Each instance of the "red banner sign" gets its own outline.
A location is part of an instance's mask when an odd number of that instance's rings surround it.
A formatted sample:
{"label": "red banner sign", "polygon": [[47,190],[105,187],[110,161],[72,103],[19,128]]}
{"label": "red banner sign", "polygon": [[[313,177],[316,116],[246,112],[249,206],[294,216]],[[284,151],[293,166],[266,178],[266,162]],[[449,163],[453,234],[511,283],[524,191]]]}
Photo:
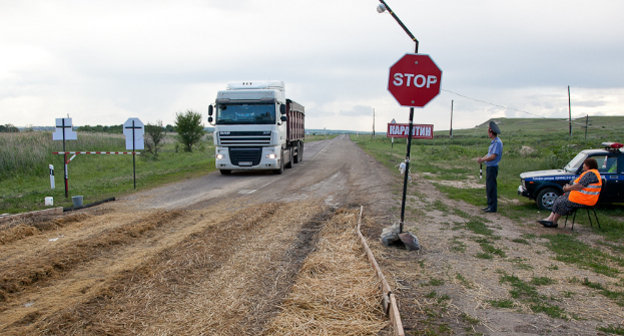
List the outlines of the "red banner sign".
{"label": "red banner sign", "polygon": [[[412,139],[433,139],[433,124],[414,124],[412,130]],[[408,134],[409,124],[405,124],[389,123],[387,130],[387,137],[394,138],[407,138]]]}

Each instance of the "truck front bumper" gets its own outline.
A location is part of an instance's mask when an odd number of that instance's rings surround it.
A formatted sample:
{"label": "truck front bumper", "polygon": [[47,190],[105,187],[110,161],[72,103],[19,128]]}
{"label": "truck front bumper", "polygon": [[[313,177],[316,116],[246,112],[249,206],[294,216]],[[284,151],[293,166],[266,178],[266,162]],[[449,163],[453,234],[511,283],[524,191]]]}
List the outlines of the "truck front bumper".
{"label": "truck front bumper", "polygon": [[259,151],[258,155],[240,155],[240,152],[244,152],[246,148],[228,147],[217,147],[215,150],[215,165],[217,169],[224,170],[268,170],[279,169],[281,164],[281,154],[279,150],[276,151],[274,147],[266,147],[256,148],[256,151]]}

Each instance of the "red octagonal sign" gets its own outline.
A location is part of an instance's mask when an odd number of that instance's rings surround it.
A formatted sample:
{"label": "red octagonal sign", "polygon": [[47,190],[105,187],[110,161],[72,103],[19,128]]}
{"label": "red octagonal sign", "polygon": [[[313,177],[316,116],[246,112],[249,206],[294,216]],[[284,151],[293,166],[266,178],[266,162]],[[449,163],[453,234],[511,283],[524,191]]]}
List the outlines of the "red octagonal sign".
{"label": "red octagonal sign", "polygon": [[419,107],[423,107],[430,101],[439,94],[440,89],[442,72],[430,57],[424,54],[405,54],[402,58],[397,61],[390,69],[388,85],[388,89],[401,106]]}

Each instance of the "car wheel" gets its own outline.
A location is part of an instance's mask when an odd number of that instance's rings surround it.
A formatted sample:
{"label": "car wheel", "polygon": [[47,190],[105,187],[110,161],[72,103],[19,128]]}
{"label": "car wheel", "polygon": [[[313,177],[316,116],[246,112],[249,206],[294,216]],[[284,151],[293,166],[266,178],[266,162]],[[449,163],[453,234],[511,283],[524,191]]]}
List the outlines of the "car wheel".
{"label": "car wheel", "polygon": [[545,188],[538,193],[536,199],[537,207],[543,210],[551,210],[554,202],[557,197],[561,195],[560,191],[554,188]]}

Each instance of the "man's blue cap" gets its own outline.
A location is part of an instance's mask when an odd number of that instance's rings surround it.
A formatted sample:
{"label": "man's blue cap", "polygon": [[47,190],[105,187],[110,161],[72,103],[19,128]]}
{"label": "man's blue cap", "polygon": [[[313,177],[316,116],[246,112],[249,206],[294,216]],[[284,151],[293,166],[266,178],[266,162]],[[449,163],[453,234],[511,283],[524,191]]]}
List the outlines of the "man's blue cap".
{"label": "man's blue cap", "polygon": [[491,131],[497,134],[501,134],[500,128],[499,127],[494,121],[490,121],[489,125],[489,129],[493,130]]}

